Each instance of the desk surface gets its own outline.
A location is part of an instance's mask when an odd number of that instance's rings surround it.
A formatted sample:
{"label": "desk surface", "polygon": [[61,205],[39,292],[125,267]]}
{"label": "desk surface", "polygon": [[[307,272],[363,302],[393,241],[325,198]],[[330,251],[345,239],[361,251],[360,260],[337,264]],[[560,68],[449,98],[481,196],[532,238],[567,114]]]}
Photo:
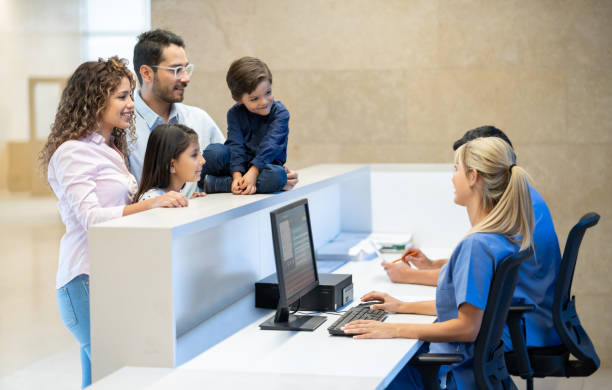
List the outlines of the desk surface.
{"label": "desk surface", "polygon": [[[329,336],[327,328],[338,316],[327,314],[326,322],[313,332],[265,331],[259,329],[259,324],[273,313],[271,310],[270,314],[253,323],[177,369],[172,375],[187,375],[176,371],[201,371],[203,376],[205,371],[256,373],[269,373],[314,376],[360,377],[367,381],[367,388],[372,388],[372,382],[379,385],[387,384],[408,361],[417,348],[417,340],[408,339],[357,340],[347,337]],[[353,275],[354,293],[354,304],[358,303],[362,295],[371,290],[383,291],[403,300],[428,300],[435,299],[435,287],[395,284],[391,283],[380,265],[380,258],[369,261],[350,262],[338,269],[335,273],[349,273]],[[415,315],[390,314],[386,321],[393,322],[432,323],[435,317]],[[434,257],[447,257],[450,251],[430,248],[426,252]],[[387,259],[397,256],[385,254]]]}

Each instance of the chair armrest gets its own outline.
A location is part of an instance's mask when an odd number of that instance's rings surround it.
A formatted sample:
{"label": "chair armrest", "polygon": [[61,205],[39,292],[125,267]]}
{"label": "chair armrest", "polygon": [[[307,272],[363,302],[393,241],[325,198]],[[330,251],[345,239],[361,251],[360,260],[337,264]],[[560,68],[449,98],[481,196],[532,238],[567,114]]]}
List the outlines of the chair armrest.
{"label": "chair armrest", "polygon": [[507,365],[511,374],[520,376],[523,378],[528,378],[532,377],[534,373],[531,364],[526,345],[526,332],[524,327],[523,318],[524,313],[529,312],[534,310],[534,305],[521,302],[517,302],[513,301],[508,313],[507,319],[507,323],[510,333],[513,350],[511,354],[507,354],[507,358],[512,358],[511,362],[507,360]]}
{"label": "chair armrest", "polygon": [[464,358],[462,354],[451,354],[429,353],[422,353],[412,358],[409,364],[413,366],[420,373],[423,383],[424,390],[440,390],[440,385],[438,375],[439,369],[441,365],[448,365],[462,362]]}
{"label": "chair armrest", "polygon": [[519,304],[515,305],[514,302],[510,307],[508,316],[513,315],[517,315],[522,316],[524,313],[533,311],[535,307],[534,305],[530,304]]}
{"label": "chair armrest", "polygon": [[453,354],[431,353],[423,353],[413,358],[410,363],[415,366],[422,365],[447,365],[454,364],[462,362],[464,358],[462,354]]}

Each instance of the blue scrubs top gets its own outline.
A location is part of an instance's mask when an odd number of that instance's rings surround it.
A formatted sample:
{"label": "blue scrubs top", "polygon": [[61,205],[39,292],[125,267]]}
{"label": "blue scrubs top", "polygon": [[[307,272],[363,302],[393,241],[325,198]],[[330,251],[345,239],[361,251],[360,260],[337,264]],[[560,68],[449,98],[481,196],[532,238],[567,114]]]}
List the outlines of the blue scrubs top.
{"label": "blue scrubs top", "polygon": [[[558,275],[561,261],[561,254],[557,237],[549,209],[541,195],[530,185],[530,193],[532,201],[535,223],[534,234],[535,256],[526,260],[519,269],[519,276],[516,289],[514,294],[515,298],[523,298],[528,303],[535,305],[534,311],[525,314],[526,338],[527,347],[553,346],[561,344],[560,338],[554,327],[552,316],[552,307],[554,296],[555,283]],[[504,341],[507,346],[511,346],[508,329],[506,327]]]}
{"label": "blue scrubs top", "polygon": [[[468,236],[456,247],[447,264],[442,267],[440,272],[436,294],[436,306],[438,321],[447,321],[458,317],[458,309],[460,305],[467,302],[480,309],[485,310],[491,283],[494,273],[501,261],[519,250],[519,245],[513,243],[503,235],[491,233],[476,233]],[[461,353],[464,357],[464,362],[452,366],[452,373],[456,389],[476,389],[473,370],[474,343],[452,342],[454,343],[430,343],[429,349],[430,353]],[[448,371],[447,366],[440,370],[441,375]]]}
{"label": "blue scrubs top", "polygon": [[[492,277],[500,261],[519,250],[519,245],[512,243],[503,235],[488,233],[476,233],[465,238],[455,249],[448,263],[441,268],[436,295],[436,308],[439,321],[446,321],[458,317],[458,309],[461,304],[467,302],[483,310],[485,309]],[[561,260],[561,256],[557,237],[549,210],[541,195],[530,186],[535,222],[534,237],[535,255],[523,262],[519,270],[519,276],[514,296],[535,305],[534,311],[525,315],[527,346],[553,346],[561,343],[552,321],[552,306],[555,284]],[[433,353],[462,353],[466,359],[460,364],[452,367],[454,382],[450,385],[459,389],[475,389],[472,367],[474,348],[474,343],[431,343],[428,350]],[[511,350],[511,340],[507,327],[504,331],[503,340],[507,350]],[[449,370],[444,368],[440,370],[441,375]]]}

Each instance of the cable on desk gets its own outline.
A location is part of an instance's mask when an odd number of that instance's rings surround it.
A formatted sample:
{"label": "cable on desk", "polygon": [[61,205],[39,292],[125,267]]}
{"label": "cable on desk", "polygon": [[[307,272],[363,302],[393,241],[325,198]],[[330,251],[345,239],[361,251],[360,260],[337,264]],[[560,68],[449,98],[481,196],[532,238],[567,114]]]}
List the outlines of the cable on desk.
{"label": "cable on desk", "polygon": [[295,306],[295,307],[294,311],[289,314],[296,314],[299,310],[300,305],[301,301],[301,298],[299,298],[297,302],[296,302],[291,306]]}

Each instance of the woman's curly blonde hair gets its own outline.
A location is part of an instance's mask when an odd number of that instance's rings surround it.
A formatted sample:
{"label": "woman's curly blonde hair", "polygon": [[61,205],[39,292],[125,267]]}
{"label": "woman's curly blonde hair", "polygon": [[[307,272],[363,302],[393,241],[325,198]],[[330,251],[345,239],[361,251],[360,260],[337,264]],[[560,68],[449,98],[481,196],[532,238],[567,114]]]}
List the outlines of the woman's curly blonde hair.
{"label": "woman's curly blonde hair", "polygon": [[[59,146],[69,140],[77,140],[88,136],[99,129],[99,123],[106,108],[111,95],[125,77],[129,80],[132,95],[135,87],[135,82],[132,74],[127,66],[127,60],[114,56],[107,60],[89,61],[82,64],[78,67],[69,79],[61,97],[57,112],[47,140],[39,155],[39,162],[41,170],[46,178],[50,159]],[[114,128],[112,133],[114,145],[126,158],[128,150],[126,135],[126,130],[130,132],[131,140],[136,140],[135,133],[134,121],[132,117],[128,129]]]}

